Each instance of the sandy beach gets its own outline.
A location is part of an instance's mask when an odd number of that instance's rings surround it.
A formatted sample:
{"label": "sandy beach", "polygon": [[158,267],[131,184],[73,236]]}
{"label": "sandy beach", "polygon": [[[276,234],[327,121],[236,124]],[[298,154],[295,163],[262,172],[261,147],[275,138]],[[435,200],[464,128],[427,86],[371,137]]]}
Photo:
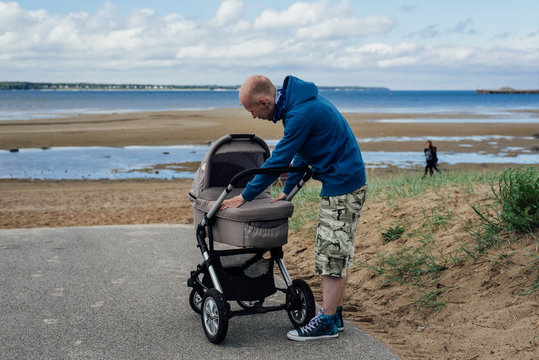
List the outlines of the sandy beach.
{"label": "sandy beach", "polygon": [[[197,111],[177,111],[117,114],[83,115],[53,119],[0,121],[0,149],[38,148],[66,146],[108,146],[206,144],[228,133],[254,133],[265,139],[279,139],[282,135],[282,125],[259,119],[252,119],[249,113],[241,108]],[[488,143],[491,140],[474,141],[473,148],[462,147],[460,141],[444,141],[436,144],[441,151],[479,152],[477,151],[496,152],[505,146],[530,148],[538,145],[539,124],[522,124],[446,123],[438,124],[387,122],[377,122],[381,120],[432,119],[451,119],[455,120],[472,119],[490,119],[485,115],[457,113],[453,114],[349,113],[345,115],[353,131],[359,139],[387,137],[408,137],[412,138],[441,136],[445,137],[482,136],[496,135],[530,139],[499,140],[497,149]],[[362,151],[423,151],[424,141],[400,141],[398,142],[377,142],[361,143]],[[529,109],[530,116],[539,118],[539,112]]]}
{"label": "sandy beach", "polygon": [[[410,308],[408,288],[378,284],[364,271],[352,272],[344,315],[362,329],[385,343],[405,359],[502,359],[507,358],[532,359],[538,348],[537,332],[539,325],[537,302],[534,298],[520,299],[509,291],[497,296],[494,290],[514,271],[510,263],[492,270],[494,274],[488,278],[475,278],[470,274],[460,274],[446,282],[474,282],[478,288],[454,290],[453,301],[445,313],[432,318]],[[186,197],[192,180],[176,180],[58,181],[0,180],[0,228],[16,228],[168,223],[179,224],[192,224],[192,210]],[[254,133],[265,139],[279,139],[282,134],[282,125],[250,118],[250,114],[241,109],[219,109],[203,111],[186,111],[77,116],[53,119],[9,121],[0,121],[0,149],[41,148],[65,146],[104,146],[206,144],[228,133]],[[512,140],[499,140],[496,147],[487,140],[473,142],[473,147],[461,147],[461,141],[447,141],[434,144],[441,150],[467,152],[498,152],[501,146],[534,150],[539,144],[539,124],[436,124],[375,122],[382,119],[437,118],[469,119],[483,116],[474,114],[355,114],[345,114],[357,138],[450,136],[497,135],[516,137]],[[425,212],[423,206],[451,206],[464,220],[474,216],[469,203],[486,199],[489,189],[487,184],[473,196],[456,189],[449,202],[433,193],[422,199],[413,199],[399,207],[380,200],[367,202],[356,243],[356,259],[369,259],[381,247],[380,232],[405,214]],[[312,233],[307,230],[292,235],[284,250],[293,275],[304,278],[313,286],[318,301],[320,297],[320,284],[312,269]],[[424,142],[412,140],[399,142],[369,142],[361,146],[363,151],[423,151]],[[462,225],[447,229],[447,247],[454,241],[453,235],[463,233]],[[470,305],[463,301],[474,292],[482,292],[481,301]],[[484,165],[458,165],[445,170],[486,169]],[[377,174],[390,174],[401,170],[389,168],[385,170],[376,170]],[[533,241],[528,238],[526,245],[533,252]],[[504,168],[508,165],[500,164],[487,167]],[[408,170],[421,176],[421,169]],[[539,117],[538,111],[528,111],[534,116]],[[420,218],[412,218],[411,222],[421,222]]]}

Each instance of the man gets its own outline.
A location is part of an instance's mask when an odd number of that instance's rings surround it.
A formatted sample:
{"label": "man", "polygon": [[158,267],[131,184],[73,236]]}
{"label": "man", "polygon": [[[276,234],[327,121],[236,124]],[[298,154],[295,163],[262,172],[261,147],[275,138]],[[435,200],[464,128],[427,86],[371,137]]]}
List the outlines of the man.
{"label": "man", "polygon": [[[354,250],[354,238],[366,191],[366,175],[361,153],[354,135],[345,119],[331,103],[318,94],[318,88],[312,83],[290,76],[285,78],[282,89],[277,90],[268,78],[260,75],[254,75],[246,79],[241,88],[239,98],[245,109],[251,113],[253,118],[259,118],[275,122],[282,119],[284,128],[284,136],[277,144],[270,158],[264,163],[263,167],[287,167],[293,161],[294,166],[311,165],[313,172],[313,178],[322,181],[320,212],[315,251],[315,272],[322,276],[323,306],[321,310],[306,326],[288,333],[288,338],[299,341],[323,338],[337,337],[339,329],[343,331],[342,306],[347,277],[346,269],[352,267]],[[257,175],[245,188],[241,194],[223,202],[221,210],[231,207],[237,207],[253,199],[271,184],[277,177],[269,175]],[[302,174],[293,173],[289,175],[282,193],[270,201],[284,200]]]}

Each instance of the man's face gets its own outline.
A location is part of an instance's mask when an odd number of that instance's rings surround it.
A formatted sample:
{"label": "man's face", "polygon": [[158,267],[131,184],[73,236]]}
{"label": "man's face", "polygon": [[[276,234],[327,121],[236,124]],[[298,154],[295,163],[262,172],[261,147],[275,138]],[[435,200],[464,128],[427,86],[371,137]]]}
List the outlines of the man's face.
{"label": "man's face", "polygon": [[259,98],[256,102],[242,101],[242,104],[246,110],[250,112],[253,118],[258,118],[271,121],[273,120],[274,107],[267,99],[263,98]]}

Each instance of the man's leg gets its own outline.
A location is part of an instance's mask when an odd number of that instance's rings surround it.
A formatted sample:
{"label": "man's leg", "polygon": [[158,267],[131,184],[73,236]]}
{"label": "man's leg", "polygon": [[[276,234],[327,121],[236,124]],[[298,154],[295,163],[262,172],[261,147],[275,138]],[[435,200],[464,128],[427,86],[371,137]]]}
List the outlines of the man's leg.
{"label": "man's leg", "polygon": [[338,332],[343,330],[341,317],[337,314],[337,307],[342,306],[345,288],[347,281],[347,268],[351,266],[353,259],[355,234],[362,206],[365,198],[366,186],[365,186],[349,194],[331,197],[322,197],[321,202],[315,250],[315,272],[322,276],[323,296],[323,313],[319,312],[307,325],[299,329],[290,331],[287,335],[289,339],[301,341],[338,336]]}
{"label": "man's leg", "polygon": [[342,306],[347,280],[347,276],[343,277],[337,277],[325,275],[322,275],[323,304],[324,314],[329,315],[334,315],[338,306]]}

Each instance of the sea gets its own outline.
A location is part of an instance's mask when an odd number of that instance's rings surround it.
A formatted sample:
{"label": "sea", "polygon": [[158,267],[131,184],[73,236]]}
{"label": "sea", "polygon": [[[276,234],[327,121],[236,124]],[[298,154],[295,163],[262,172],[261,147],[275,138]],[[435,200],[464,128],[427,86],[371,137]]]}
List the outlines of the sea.
{"label": "sea", "polygon": [[[80,114],[122,113],[146,111],[193,110],[240,107],[237,91],[57,91],[44,91],[18,90],[16,91],[0,91],[0,120],[12,120],[50,118]],[[506,112],[513,110],[539,110],[539,94],[477,94],[473,91],[392,91],[378,90],[374,91],[348,90],[321,90],[320,94],[328,99],[342,112],[397,113],[465,113],[490,115],[514,119],[515,114]],[[522,115],[523,119],[528,115]]]}
{"label": "sea", "polygon": [[[120,148],[98,147],[66,147],[39,149],[0,150],[0,179],[22,178],[27,179],[60,180],[65,179],[190,178],[194,174],[177,163],[201,161],[210,146],[185,145],[181,146],[131,146]],[[320,94],[332,102],[341,112],[437,114],[436,119],[395,119],[379,121],[427,123],[488,123],[513,124],[518,123],[537,124],[539,133],[539,94],[478,94],[474,91],[425,91],[341,90],[321,90]],[[240,108],[237,91],[47,91],[18,90],[14,91],[0,91],[0,129],[2,121],[55,118],[81,114],[102,114],[150,111],[173,111],[227,108]],[[440,161],[448,164],[471,163],[496,163],[539,164],[539,153],[521,153],[517,156],[507,157],[503,148],[499,154],[465,153],[446,153]],[[368,168],[394,166],[404,168],[421,167],[425,161],[422,152],[362,152]],[[455,119],[450,116],[455,114],[485,115],[485,116]],[[359,143],[375,141],[399,141],[403,139],[374,139],[358,139]],[[470,141],[496,140],[496,135],[492,138],[470,136]],[[155,171],[153,166],[159,164],[175,164]],[[270,145],[274,145],[278,139],[265,139]],[[427,139],[419,138],[411,139],[423,142]],[[445,141],[444,136],[436,141]]]}

